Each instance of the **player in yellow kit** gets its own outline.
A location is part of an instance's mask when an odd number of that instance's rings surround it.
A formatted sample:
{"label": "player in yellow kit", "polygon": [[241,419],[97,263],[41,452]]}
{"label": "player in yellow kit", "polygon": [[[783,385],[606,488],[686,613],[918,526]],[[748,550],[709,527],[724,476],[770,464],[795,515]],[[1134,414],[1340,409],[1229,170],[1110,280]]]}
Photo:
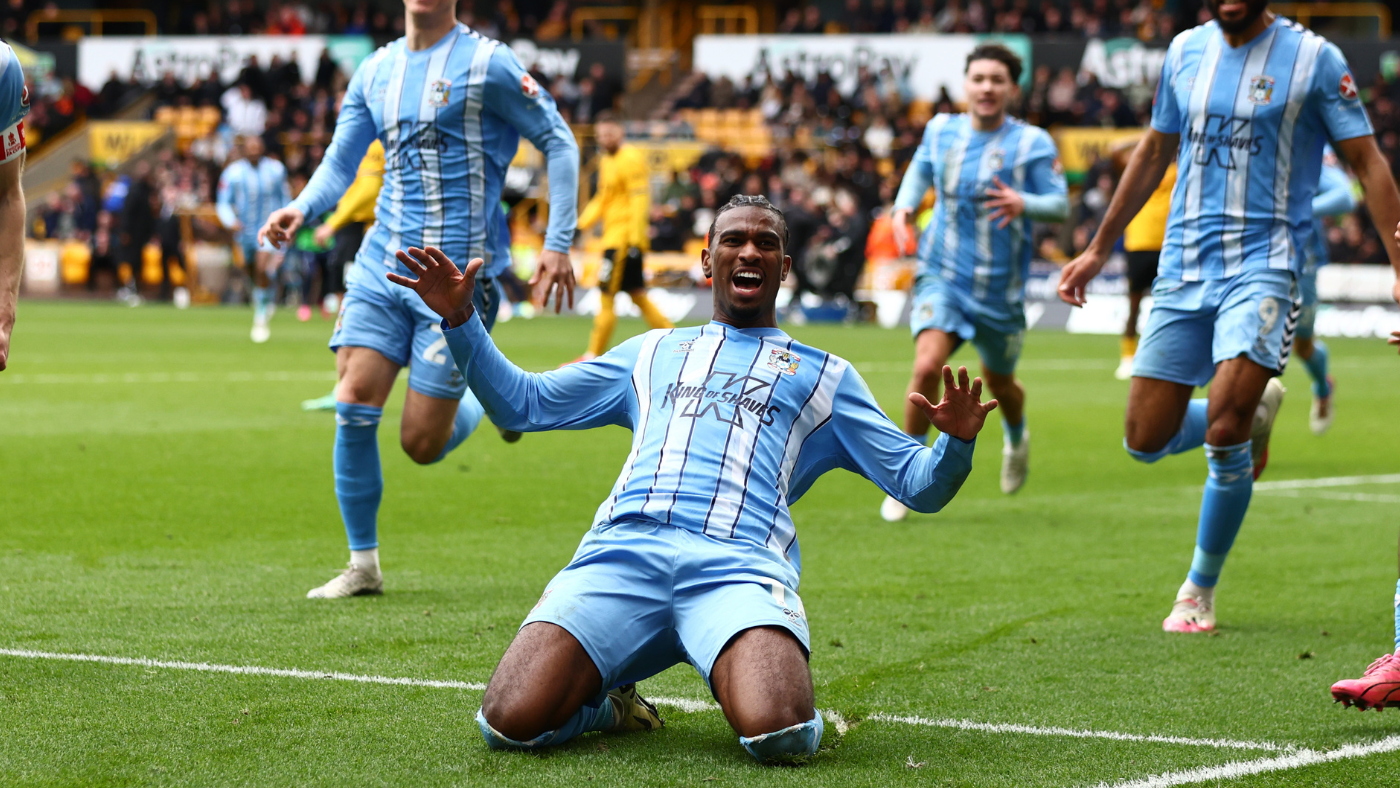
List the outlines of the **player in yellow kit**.
{"label": "player in yellow kit", "polygon": [[[1160,183],[1141,210],[1124,230],[1123,240],[1127,261],[1129,311],[1121,343],[1121,359],[1114,376],[1119,380],[1128,380],[1132,375],[1132,367],[1138,341],[1137,328],[1142,297],[1149,291],[1156,276],[1170,208],[1171,194],[1176,182],[1177,167],[1174,163],[1169,166]],[[1138,140],[1134,139],[1122,152],[1115,151],[1115,162],[1121,171]]]}
{"label": "player in yellow kit", "polygon": [[602,115],[594,126],[597,140],[603,152],[600,162],[597,193],[581,212],[578,224],[580,230],[586,230],[601,220],[603,224],[603,264],[599,273],[599,285],[602,293],[600,309],[595,318],[588,349],[578,360],[593,359],[606,351],[616,322],[614,299],[619,292],[626,292],[652,328],[670,328],[674,326],[646,296],[642,255],[649,246],[650,187],[647,168],[641,151],[623,144],[624,132],[620,123],[609,115]]}

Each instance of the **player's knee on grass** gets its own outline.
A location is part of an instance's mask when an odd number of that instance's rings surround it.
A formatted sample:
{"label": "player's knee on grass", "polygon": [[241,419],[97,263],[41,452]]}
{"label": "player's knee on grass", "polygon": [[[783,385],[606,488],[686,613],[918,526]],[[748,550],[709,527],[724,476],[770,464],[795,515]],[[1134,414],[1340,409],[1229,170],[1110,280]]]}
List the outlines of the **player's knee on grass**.
{"label": "player's knee on grass", "polygon": [[533,738],[526,740],[513,739],[497,730],[488,720],[485,713],[485,705],[476,713],[476,719],[486,744],[491,750],[527,750],[536,749],[548,746],[553,742],[555,731],[547,731],[537,735]]}
{"label": "player's knee on grass", "polygon": [[750,737],[740,736],[740,744],[759,762],[777,761],[814,755],[818,750],[824,730],[824,720],[818,711],[811,720],[788,726],[772,732]]}

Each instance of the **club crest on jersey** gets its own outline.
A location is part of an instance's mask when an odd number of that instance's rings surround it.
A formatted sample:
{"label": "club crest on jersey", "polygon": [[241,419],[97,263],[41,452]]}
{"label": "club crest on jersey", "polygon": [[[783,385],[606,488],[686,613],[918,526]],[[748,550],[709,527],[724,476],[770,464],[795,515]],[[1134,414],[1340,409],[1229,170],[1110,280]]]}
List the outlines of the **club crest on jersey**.
{"label": "club crest on jersey", "polygon": [[1339,93],[1342,98],[1346,100],[1355,100],[1358,96],[1358,92],[1353,78],[1349,71],[1343,73],[1340,79],[1339,86]]}
{"label": "club crest on jersey", "polygon": [[537,98],[540,94],[540,87],[538,83],[530,74],[527,73],[522,75],[521,82],[521,90],[524,95],[532,99]]}
{"label": "club crest on jersey", "polygon": [[786,375],[796,375],[800,362],[800,357],[786,350],[772,349],[767,363],[768,367]]}
{"label": "club crest on jersey", "polygon": [[673,352],[678,353],[689,353],[693,348],[694,340],[680,341]]}
{"label": "club crest on jersey", "polygon": [[1003,168],[1004,162],[1004,153],[1000,150],[993,150],[989,156],[989,169],[994,172],[999,171]]}
{"label": "club crest on jersey", "polygon": [[1261,75],[1251,79],[1248,97],[1251,102],[1256,105],[1267,105],[1271,103],[1272,94],[1275,82],[1273,78]]}
{"label": "club crest on jersey", "polygon": [[451,81],[439,79],[432,82],[429,88],[429,104],[434,107],[441,108],[447,106],[450,101],[451,87]]}

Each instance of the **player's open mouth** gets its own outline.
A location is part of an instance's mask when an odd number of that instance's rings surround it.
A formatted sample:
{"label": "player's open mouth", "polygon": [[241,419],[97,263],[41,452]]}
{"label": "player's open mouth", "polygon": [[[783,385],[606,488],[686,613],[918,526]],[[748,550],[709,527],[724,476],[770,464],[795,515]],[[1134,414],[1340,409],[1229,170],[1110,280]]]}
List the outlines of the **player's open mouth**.
{"label": "player's open mouth", "polygon": [[760,291],[763,283],[763,273],[755,269],[745,268],[735,270],[730,279],[736,292],[743,295],[755,295]]}
{"label": "player's open mouth", "polygon": [[1222,16],[1242,16],[1247,13],[1248,7],[1247,3],[1230,2],[1228,3],[1221,3],[1217,5],[1218,13]]}

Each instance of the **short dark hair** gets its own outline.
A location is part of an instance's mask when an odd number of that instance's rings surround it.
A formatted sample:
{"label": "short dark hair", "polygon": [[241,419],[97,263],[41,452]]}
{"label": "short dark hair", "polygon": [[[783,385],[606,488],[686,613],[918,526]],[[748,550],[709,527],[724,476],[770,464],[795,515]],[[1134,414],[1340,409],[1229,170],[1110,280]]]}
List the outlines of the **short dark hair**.
{"label": "short dark hair", "polygon": [[740,208],[751,207],[759,208],[770,212],[776,217],[779,224],[783,250],[786,251],[790,238],[789,230],[784,213],[762,195],[751,195],[739,194],[734,196],[724,205],[717,210],[708,232],[707,246],[713,244],[716,240],[716,227],[719,217],[729,210]]}
{"label": "short dark hair", "polygon": [[983,43],[977,45],[967,57],[965,68],[965,74],[973,62],[979,60],[992,60],[1004,64],[1008,69],[1012,83],[1019,83],[1023,68],[1021,59],[1006,46],[999,43]]}
{"label": "short dark hair", "polygon": [[602,110],[594,114],[593,125],[608,124],[621,125],[621,121],[619,117],[610,110]]}

